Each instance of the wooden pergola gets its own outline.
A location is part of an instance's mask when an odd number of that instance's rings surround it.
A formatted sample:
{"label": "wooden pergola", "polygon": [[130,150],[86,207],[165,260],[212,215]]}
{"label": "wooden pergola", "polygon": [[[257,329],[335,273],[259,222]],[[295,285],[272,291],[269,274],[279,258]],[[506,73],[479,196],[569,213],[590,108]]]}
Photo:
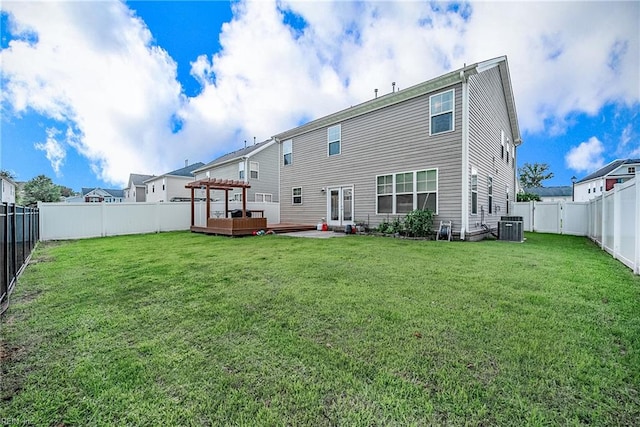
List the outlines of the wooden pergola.
{"label": "wooden pergola", "polygon": [[[212,234],[218,234],[234,236],[250,235],[259,230],[266,230],[267,226],[267,219],[263,217],[258,218],[254,218],[247,216],[246,202],[247,189],[251,187],[247,182],[235,180],[226,180],[214,178],[208,178],[188,183],[185,187],[191,189],[191,231]],[[206,227],[195,226],[195,189],[205,190],[206,214]],[[210,194],[211,190],[221,190],[225,192],[224,203],[225,205],[223,218],[211,218],[211,209]],[[229,192],[237,188],[242,189],[242,217],[229,217],[230,212],[229,207]]]}

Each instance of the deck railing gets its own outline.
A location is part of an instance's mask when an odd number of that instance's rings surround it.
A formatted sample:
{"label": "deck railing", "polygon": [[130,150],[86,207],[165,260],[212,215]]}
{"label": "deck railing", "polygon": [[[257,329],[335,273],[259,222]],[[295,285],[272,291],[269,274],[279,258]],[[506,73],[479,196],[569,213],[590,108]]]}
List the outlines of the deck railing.
{"label": "deck railing", "polygon": [[4,312],[8,306],[9,296],[15,285],[17,278],[26,264],[39,238],[39,210],[35,208],[24,207],[6,203],[0,203],[0,268],[1,272],[0,283],[0,314]]}

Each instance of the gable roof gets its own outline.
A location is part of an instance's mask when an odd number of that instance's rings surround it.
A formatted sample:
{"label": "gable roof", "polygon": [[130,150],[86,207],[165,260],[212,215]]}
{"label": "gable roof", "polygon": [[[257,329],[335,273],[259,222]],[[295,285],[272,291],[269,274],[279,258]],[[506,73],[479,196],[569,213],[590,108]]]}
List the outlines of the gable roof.
{"label": "gable roof", "polygon": [[205,163],[199,162],[193,164],[158,176],[154,176],[150,177],[143,182],[146,183],[166,176],[187,177],[191,178],[195,175],[192,172],[202,167]]}
{"label": "gable roof", "polygon": [[131,173],[133,174],[130,174],[129,182],[130,186],[132,184],[135,186],[144,186],[144,181],[153,177],[153,175],[135,174]]}
{"label": "gable roof", "polygon": [[108,194],[113,197],[118,198],[123,198],[124,196],[124,190],[116,189],[104,189],[97,187],[99,188],[87,188],[83,187],[81,191],[82,195],[82,196],[86,196],[87,194],[95,191],[98,192],[103,192]]}
{"label": "gable roof", "polygon": [[240,149],[226,154],[219,157],[208,163],[202,167],[192,171],[194,174],[203,170],[209,169],[214,166],[220,165],[234,160],[241,159],[246,157],[250,157],[267,148],[275,143],[275,139],[269,139],[245,148]]}
{"label": "gable roof", "polygon": [[541,197],[568,197],[572,196],[572,186],[555,186],[551,187],[536,187],[524,188],[523,191],[530,194],[535,194]]}
{"label": "gable roof", "polygon": [[580,183],[603,177],[608,175],[619,167],[625,164],[640,164],[640,159],[618,159],[611,162],[600,169],[581,179],[576,183]]}
{"label": "gable roof", "polygon": [[517,117],[515,104],[506,55],[467,66],[405,89],[389,94],[384,95],[307,123],[274,136],[276,140],[281,141],[305,133],[325,127],[414,98],[428,94],[465,81],[472,76],[498,66],[502,82],[513,139],[516,146],[522,143]]}

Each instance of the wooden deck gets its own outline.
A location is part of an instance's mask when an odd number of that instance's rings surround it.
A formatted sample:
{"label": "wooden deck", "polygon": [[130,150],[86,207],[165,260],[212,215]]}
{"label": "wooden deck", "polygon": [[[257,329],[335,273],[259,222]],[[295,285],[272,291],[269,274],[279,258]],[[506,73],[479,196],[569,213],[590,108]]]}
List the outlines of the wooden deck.
{"label": "wooden deck", "polygon": [[316,225],[284,223],[274,224],[267,225],[266,218],[210,218],[206,227],[191,226],[190,231],[199,233],[232,236],[242,236],[251,235],[255,232],[261,230],[270,231],[276,234],[300,231],[315,230]]}

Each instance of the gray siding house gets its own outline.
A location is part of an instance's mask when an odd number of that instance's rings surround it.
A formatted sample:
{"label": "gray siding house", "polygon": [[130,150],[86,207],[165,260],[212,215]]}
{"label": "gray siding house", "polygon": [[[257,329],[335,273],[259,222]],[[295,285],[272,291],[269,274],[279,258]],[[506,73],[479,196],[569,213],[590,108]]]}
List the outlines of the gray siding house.
{"label": "gray siding house", "polygon": [[[279,174],[279,157],[278,146],[275,140],[270,139],[224,155],[193,171],[196,180],[211,178],[240,180],[250,184],[251,188],[247,189],[247,202],[279,202],[279,188],[278,184]],[[240,201],[242,192],[238,191],[229,195],[234,200]],[[224,191],[212,192],[212,197],[216,198],[223,197]]]}
{"label": "gray siding house", "polygon": [[127,188],[123,189],[125,202],[146,202],[146,186],[144,181],[153,177],[153,175],[134,174],[130,174]]}
{"label": "gray siding house", "polygon": [[516,149],[521,143],[515,105],[506,56],[468,66],[406,89],[382,96],[273,136],[279,145],[281,222],[315,224],[324,219],[331,226],[338,227],[363,221],[374,227],[383,221],[403,216],[414,209],[430,209],[435,212],[434,223],[436,229],[440,221],[452,221],[453,234],[463,239],[479,238],[491,229],[496,229],[500,216],[508,214],[516,193]]}
{"label": "gray siding house", "polygon": [[144,181],[146,188],[146,202],[165,202],[186,201],[190,201],[190,190],[184,186],[194,180],[193,171],[205,165],[201,161],[190,165],[185,165],[185,167],[175,170],[159,176],[154,176]]}

